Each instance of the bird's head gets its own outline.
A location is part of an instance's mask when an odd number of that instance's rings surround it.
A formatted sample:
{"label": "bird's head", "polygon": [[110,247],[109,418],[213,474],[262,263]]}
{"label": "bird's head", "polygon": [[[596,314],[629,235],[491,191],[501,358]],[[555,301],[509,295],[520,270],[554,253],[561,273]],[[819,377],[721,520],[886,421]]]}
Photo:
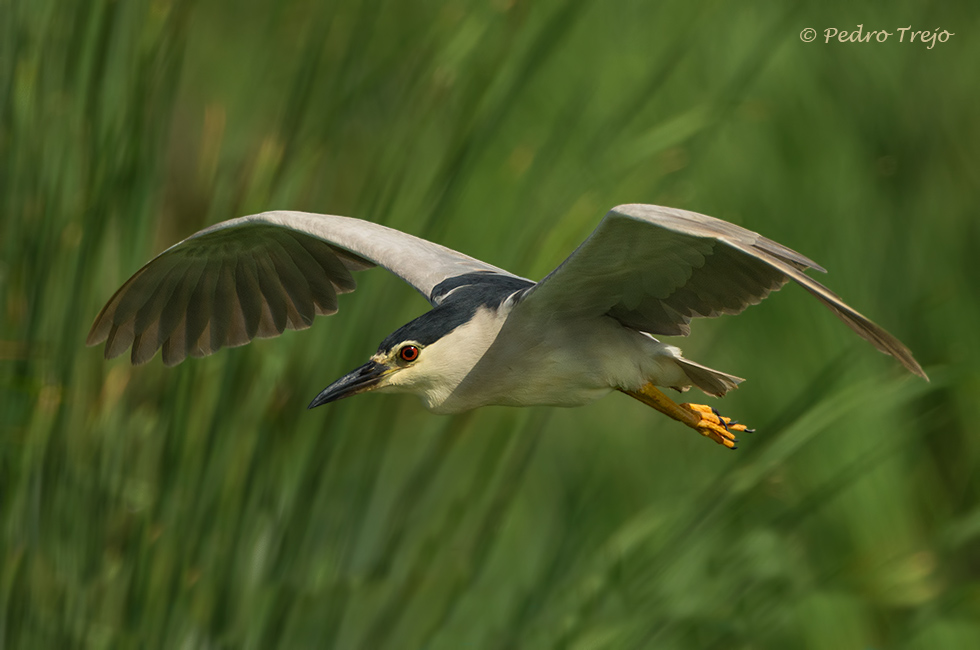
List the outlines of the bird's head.
{"label": "bird's head", "polygon": [[492,339],[485,335],[488,320],[482,313],[488,310],[471,310],[452,305],[443,305],[422,315],[394,332],[384,340],[369,361],[326,387],[309,405],[310,409],[351,396],[370,391],[387,392],[405,392],[418,395],[429,409],[437,411],[481,357]]}
{"label": "bird's head", "polygon": [[309,409],[361,393],[374,390],[396,391],[400,388],[411,392],[410,388],[420,379],[430,374],[426,362],[429,355],[422,353],[428,347],[415,340],[407,340],[397,344],[388,350],[379,350],[368,362],[337,380],[324,389],[310,404]]}

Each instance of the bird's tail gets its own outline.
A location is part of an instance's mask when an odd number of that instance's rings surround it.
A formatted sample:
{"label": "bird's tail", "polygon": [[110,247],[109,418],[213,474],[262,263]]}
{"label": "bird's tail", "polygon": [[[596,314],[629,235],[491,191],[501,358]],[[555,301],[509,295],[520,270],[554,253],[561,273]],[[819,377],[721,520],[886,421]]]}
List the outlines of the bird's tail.
{"label": "bird's tail", "polygon": [[736,388],[744,379],[709,368],[682,357],[675,359],[692,384],[708,395],[720,397],[725,395],[729,391]]}

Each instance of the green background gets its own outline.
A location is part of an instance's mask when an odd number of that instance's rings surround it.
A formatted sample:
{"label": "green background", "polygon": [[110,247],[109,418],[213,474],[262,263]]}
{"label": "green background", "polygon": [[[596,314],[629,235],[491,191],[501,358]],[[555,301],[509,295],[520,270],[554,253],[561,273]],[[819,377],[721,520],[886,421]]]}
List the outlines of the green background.
{"label": "green background", "polygon": [[[980,344],[980,111],[980,13],[975,2],[924,4],[718,2],[366,0],[362,2],[223,0],[0,0],[0,648],[923,648],[980,648]],[[428,414],[413,397],[369,395],[308,412],[304,406],[328,383],[363,362],[385,335],[427,308],[423,298],[383,272],[362,273],[359,292],[341,298],[341,313],[310,328],[166,369],[158,359],[137,369],[83,345],[91,320],[118,285],[151,256],[207,224],[276,207],[357,216],[424,236],[531,278],[541,278],[585,238],[608,207],[630,201],[683,207],[731,220],[795,248],[830,269],[826,283],[909,345],[933,379],[926,384],[860,340],[800,288],[790,287],[738,317],[699,322],[682,345],[688,357],[749,379],[717,407],[759,430],[731,453],[621,394],[576,410],[488,408],[453,418]],[[885,43],[801,42],[804,27],[854,29],[896,31]],[[896,27],[955,32],[945,44],[899,43]]]}

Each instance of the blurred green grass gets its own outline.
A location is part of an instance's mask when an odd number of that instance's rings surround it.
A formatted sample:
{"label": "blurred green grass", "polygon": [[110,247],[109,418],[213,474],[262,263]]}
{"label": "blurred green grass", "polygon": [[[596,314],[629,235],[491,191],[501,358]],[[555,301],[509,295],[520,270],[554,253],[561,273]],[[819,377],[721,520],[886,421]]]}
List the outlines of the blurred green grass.
{"label": "blurred green grass", "polygon": [[[0,648],[114,647],[563,648],[980,648],[980,433],[977,421],[980,313],[978,188],[980,184],[976,12],[973,5],[862,7],[839,1],[777,10],[768,3],[496,2],[114,1],[0,1]],[[532,278],[542,277],[587,235],[606,209],[624,201],[675,205],[730,219],[798,249],[831,269],[827,284],[909,344],[934,380],[922,383],[857,339],[803,292],[790,288],[736,318],[699,323],[683,346],[690,357],[750,379],[719,407],[760,430],[731,455],[619,395],[577,410],[490,408],[457,417],[430,416],[413,398],[367,396],[308,413],[302,407],[327,383],[361,362],[383,336],[426,307],[418,296],[385,274],[361,274],[359,292],[342,299],[341,314],[314,327],[167,370],[157,361],[135,370],[82,345],[91,320],[116,286],[153,254],[208,223],[267,209],[286,208],[357,216],[412,231]],[[943,45],[801,43],[799,31],[861,24],[870,29],[904,26],[957,32]]]}

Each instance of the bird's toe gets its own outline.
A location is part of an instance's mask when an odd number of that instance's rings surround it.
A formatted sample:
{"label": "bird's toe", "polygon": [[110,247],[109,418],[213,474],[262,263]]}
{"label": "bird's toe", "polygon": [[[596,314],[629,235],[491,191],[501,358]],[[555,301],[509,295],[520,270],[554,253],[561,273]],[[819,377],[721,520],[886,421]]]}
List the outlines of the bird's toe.
{"label": "bird's toe", "polygon": [[738,439],[734,436],[738,432],[753,432],[755,429],[749,429],[744,425],[720,415],[716,409],[706,405],[684,403],[679,406],[699,416],[699,421],[691,425],[696,431],[720,444],[735,450]]}

